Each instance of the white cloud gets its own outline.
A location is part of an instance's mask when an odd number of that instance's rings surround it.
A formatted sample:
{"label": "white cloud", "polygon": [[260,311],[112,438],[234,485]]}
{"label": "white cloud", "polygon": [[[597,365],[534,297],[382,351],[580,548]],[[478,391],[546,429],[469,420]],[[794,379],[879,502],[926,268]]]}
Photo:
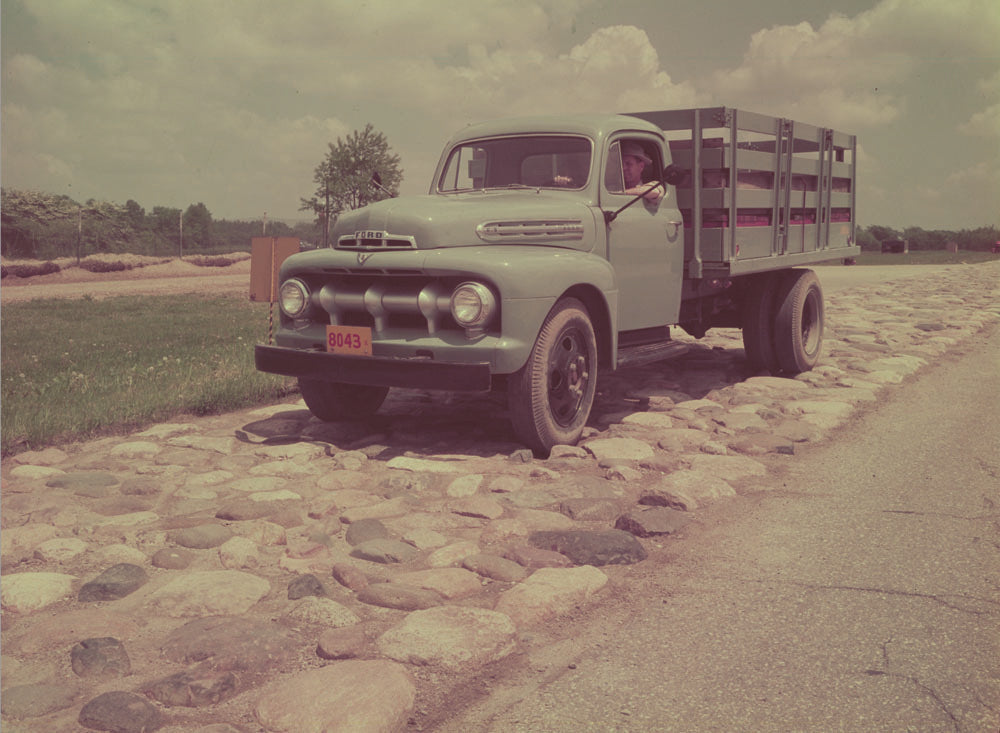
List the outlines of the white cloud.
{"label": "white cloud", "polygon": [[962,55],[996,60],[996,45],[1000,32],[1000,4],[992,0],[884,0],[868,11],[851,18],[836,13],[816,29],[808,22],[769,28],[754,33],[740,67],[713,73],[705,82],[715,95],[730,104],[766,111],[795,109],[802,117],[823,120],[821,124],[848,129],[886,124],[900,118],[907,104],[903,84],[921,66],[954,56],[958,48]]}
{"label": "white cloud", "polygon": [[[882,187],[890,201],[895,180],[913,175],[887,169],[926,155],[926,142],[910,143],[919,153],[898,150],[926,103],[911,96],[929,68],[949,68],[971,58],[982,78],[966,79],[965,90],[979,89],[980,97],[960,108],[940,100],[938,88],[924,81],[927,97],[940,102],[932,115],[919,118],[925,132],[938,122],[969,148],[997,124],[1000,79],[995,48],[1000,32],[1000,2],[983,0],[884,0],[856,16],[834,15],[814,27],[788,8],[767,17],[789,18],[789,24],[759,29],[742,20],[746,51],[737,67],[712,72],[711,29],[691,29],[706,38],[704,79],[679,78],[664,45],[659,53],[644,29],[630,25],[607,25],[604,9],[587,15],[594,0],[479,0],[475,3],[326,0],[207,2],[181,0],[18,0],[19,14],[4,12],[3,184],[85,192],[82,196],[174,206],[201,200],[220,218],[268,210],[275,216],[295,216],[299,198],[311,194],[312,173],[329,143],[370,121],[388,136],[406,171],[404,192],[424,191],[442,141],[468,122],[514,114],[626,111],[726,104],[860,133],[871,155],[858,152],[866,187]],[[928,163],[941,170],[983,159],[958,156],[953,148],[946,162]],[[658,24],[670,11],[650,6],[640,15]]]}
{"label": "white cloud", "polygon": [[1000,103],[993,105],[982,111],[976,113],[966,122],[959,126],[959,131],[967,135],[991,138],[1000,146]]}

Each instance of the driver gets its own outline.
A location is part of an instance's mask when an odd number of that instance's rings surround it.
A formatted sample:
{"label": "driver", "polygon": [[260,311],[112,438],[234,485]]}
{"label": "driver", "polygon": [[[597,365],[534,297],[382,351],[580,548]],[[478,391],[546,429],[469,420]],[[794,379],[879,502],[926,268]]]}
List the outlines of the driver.
{"label": "driver", "polygon": [[658,182],[654,181],[643,183],[642,174],[647,165],[651,165],[652,161],[647,155],[640,144],[636,142],[627,142],[622,145],[622,166],[626,194],[637,195],[645,194],[644,198],[649,201],[658,201],[663,195],[663,186]]}

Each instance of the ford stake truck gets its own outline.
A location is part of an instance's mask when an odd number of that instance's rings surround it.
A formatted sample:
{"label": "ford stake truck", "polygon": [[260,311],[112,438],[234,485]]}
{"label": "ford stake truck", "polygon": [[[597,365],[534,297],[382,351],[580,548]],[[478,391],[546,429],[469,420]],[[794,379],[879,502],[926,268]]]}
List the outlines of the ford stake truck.
{"label": "ford stake truck", "polygon": [[665,359],[687,348],[670,337],[673,325],[700,339],[711,327],[741,327],[749,370],[791,375],[813,368],[820,356],[825,306],[816,274],[800,266],[855,256],[856,138],[833,130],[725,107],[608,115],[504,119],[468,126],[447,142],[426,196],[390,198],[341,215],[333,228],[331,247],[291,255],[280,267],[277,298],[281,313],[273,344],[256,346],[257,369],[297,377],[305,403],[314,415],[327,421],[357,419],[377,411],[391,387],[461,391],[506,390],[511,422],[518,437],[539,454],[578,441],[592,408],[599,371]]}

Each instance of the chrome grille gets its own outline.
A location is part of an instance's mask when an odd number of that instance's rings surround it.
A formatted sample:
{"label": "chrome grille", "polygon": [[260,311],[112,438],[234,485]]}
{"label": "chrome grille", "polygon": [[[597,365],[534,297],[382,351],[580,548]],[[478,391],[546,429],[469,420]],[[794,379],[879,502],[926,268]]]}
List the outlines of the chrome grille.
{"label": "chrome grille", "polygon": [[374,251],[400,250],[417,249],[415,239],[413,236],[393,235],[386,232],[357,232],[353,234],[343,235],[338,239],[336,249]]}
{"label": "chrome grille", "polygon": [[335,277],[326,279],[314,292],[315,301],[328,316],[331,325],[367,325],[378,333],[394,328],[412,328],[416,326],[430,336],[442,330],[459,329],[450,313],[450,296],[456,284],[428,278],[405,278]]}

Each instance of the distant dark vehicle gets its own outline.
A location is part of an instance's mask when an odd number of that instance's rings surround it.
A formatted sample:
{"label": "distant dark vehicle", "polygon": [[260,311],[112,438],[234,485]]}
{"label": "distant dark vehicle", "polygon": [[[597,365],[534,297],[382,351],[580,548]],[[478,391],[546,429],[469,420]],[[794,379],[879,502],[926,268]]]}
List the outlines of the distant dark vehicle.
{"label": "distant dark vehicle", "polygon": [[1000,241],[999,241],[995,243],[991,249],[991,253],[996,254],[1000,254]]}
{"label": "distant dark vehicle", "polygon": [[884,255],[886,253],[897,254],[904,254],[908,253],[908,241],[904,239],[892,239],[890,240],[885,240],[881,242],[881,251]]}

